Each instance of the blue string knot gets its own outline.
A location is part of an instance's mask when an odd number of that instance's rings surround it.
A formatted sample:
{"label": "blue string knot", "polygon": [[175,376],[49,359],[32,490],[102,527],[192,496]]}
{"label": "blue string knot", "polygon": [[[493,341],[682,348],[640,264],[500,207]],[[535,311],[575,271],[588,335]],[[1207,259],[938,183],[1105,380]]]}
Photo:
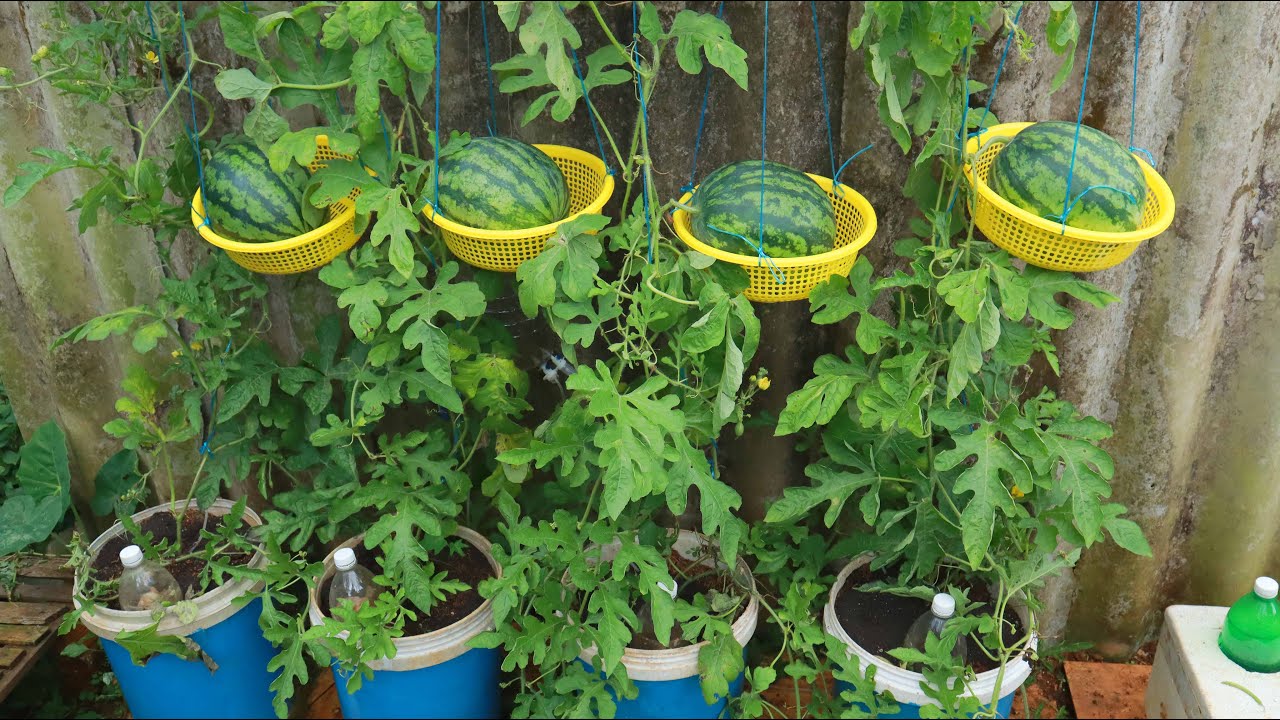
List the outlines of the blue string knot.
{"label": "blue string knot", "polygon": [[1088,193],[1094,190],[1111,190],[1122,194],[1132,204],[1137,204],[1138,200],[1133,193],[1109,185],[1101,184],[1089,186],[1072,200],[1065,208],[1061,215],[1050,215],[1045,218],[1057,221],[1063,225],[1060,234],[1064,234],[1067,227],[1066,223],[1066,219],[1079,201]]}
{"label": "blue string knot", "polygon": [[[770,273],[777,284],[786,284],[786,278],[772,258],[765,252],[762,242],[757,243],[736,232],[720,228],[708,223],[707,227],[713,231],[735,237],[741,240],[754,250],[758,258],[757,267],[763,265],[769,269]],[[761,234],[763,234],[763,226],[761,226]]]}

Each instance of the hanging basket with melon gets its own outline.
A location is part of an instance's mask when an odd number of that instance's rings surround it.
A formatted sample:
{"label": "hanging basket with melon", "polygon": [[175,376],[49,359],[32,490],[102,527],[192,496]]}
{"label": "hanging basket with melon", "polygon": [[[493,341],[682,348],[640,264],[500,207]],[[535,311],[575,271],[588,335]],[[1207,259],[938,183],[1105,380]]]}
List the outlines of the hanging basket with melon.
{"label": "hanging basket with melon", "polygon": [[1142,242],[1158,235],[1169,227],[1174,215],[1174,198],[1166,182],[1148,162],[1099,130],[1079,125],[1066,122],[996,124],[967,141],[965,173],[976,194],[973,214],[975,225],[990,241],[1028,263],[1051,270],[1086,272],[1111,268],[1129,257]]}
{"label": "hanging basket with melon", "polygon": [[[325,265],[354,245],[359,238],[355,225],[355,201],[359,190],[331,205],[318,221],[310,223],[303,199],[309,173],[293,163],[281,173],[273,170],[265,153],[246,137],[222,145],[205,168],[203,185],[191,202],[191,221],[201,237],[211,244],[224,250],[238,264],[256,273],[276,275],[302,273]],[[311,173],[325,167],[329,159],[351,160],[352,156],[334,152],[324,134],[316,137],[316,154],[308,168]]]}
{"label": "hanging basket with melon", "polygon": [[602,159],[584,151],[560,145],[528,144],[506,137],[471,138],[463,147],[438,159],[439,188],[428,188],[437,200],[424,206],[423,213],[440,231],[446,245],[455,256],[476,268],[512,273],[524,262],[540,254],[559,226],[582,215],[600,213],[616,186]]}
{"label": "hanging basket with melon", "polygon": [[807,299],[814,286],[834,275],[847,275],[861,250],[876,233],[876,215],[867,199],[851,188],[821,176],[804,173],[778,163],[754,160],[731,163],[712,173],[692,191],[684,194],[672,216],[675,232],[688,247],[723,262],[744,267],[751,282],[743,294],[755,302],[781,302]]}

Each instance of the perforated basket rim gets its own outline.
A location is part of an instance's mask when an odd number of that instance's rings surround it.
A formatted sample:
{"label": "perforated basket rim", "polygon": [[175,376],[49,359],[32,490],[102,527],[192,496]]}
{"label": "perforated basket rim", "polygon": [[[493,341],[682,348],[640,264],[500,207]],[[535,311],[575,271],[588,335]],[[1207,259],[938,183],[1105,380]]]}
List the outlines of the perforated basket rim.
{"label": "perforated basket rim", "polygon": [[[245,254],[265,254],[291,250],[309,244],[330,234],[342,225],[353,220],[355,213],[354,203],[348,201],[346,207],[336,216],[322,225],[304,234],[282,240],[260,243],[250,243],[232,240],[218,235],[206,221],[201,189],[197,189],[191,203],[191,219],[194,226],[205,240],[222,249]],[[317,146],[328,145],[327,135],[320,134],[315,137]]]}
{"label": "perforated basket rim", "polygon": [[1064,234],[1062,223],[1038,217],[1014,205],[999,195],[977,174],[975,161],[979,150],[986,139],[1003,136],[1012,137],[1024,129],[1037,123],[1031,122],[1002,123],[988,127],[985,132],[968,140],[966,146],[965,174],[982,199],[992,204],[1000,211],[1023,223],[1048,232],[1057,237],[1089,243],[1106,244],[1136,244],[1162,234],[1171,224],[1174,216],[1175,199],[1166,181],[1152,166],[1136,153],[1131,153],[1143,171],[1150,192],[1155,194],[1160,204],[1161,211],[1155,222],[1148,226],[1134,231],[1122,232],[1091,231],[1066,225]]}
{"label": "perforated basket rim", "polygon": [[467,226],[451,220],[439,213],[428,203],[423,209],[424,215],[434,224],[442,229],[467,238],[486,240],[522,240],[534,236],[553,233],[558,226],[584,215],[598,214],[611,196],[615,188],[615,181],[602,159],[588,152],[567,146],[536,143],[532,145],[554,159],[558,157],[586,165],[605,178],[594,200],[578,212],[554,222],[530,228],[510,230],[489,230]]}
{"label": "perforated basket rim", "polygon": [[[818,266],[839,261],[854,255],[869,243],[877,229],[877,220],[873,207],[865,197],[849,186],[840,184],[840,199],[851,203],[865,221],[862,232],[849,243],[824,253],[800,257],[770,258],[773,264],[780,268],[792,268]],[[743,266],[756,266],[762,261],[758,255],[747,255],[729,252],[707,245],[693,236],[690,226],[690,213],[682,208],[676,208],[672,215],[673,224],[680,239],[695,250],[719,260]],[[813,180],[828,194],[832,194],[834,184],[831,179],[810,173],[805,174]],[[682,195],[680,203],[687,206],[697,189],[696,185],[693,190]]]}

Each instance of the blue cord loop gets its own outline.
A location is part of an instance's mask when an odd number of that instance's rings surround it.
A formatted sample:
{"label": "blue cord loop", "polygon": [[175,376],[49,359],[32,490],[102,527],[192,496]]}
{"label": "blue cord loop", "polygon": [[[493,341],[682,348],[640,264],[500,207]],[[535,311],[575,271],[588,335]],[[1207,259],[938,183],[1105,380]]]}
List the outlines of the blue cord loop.
{"label": "blue cord loop", "polygon": [[764,265],[769,269],[770,273],[777,284],[786,284],[786,277],[771,257],[764,251],[762,237],[758,243],[738,233],[718,227],[709,223],[706,225],[710,230],[737,238],[741,240],[754,250],[758,258],[757,266]]}
{"label": "blue cord loop", "polygon": [[856,152],[841,164],[838,169],[834,172],[832,180],[833,182],[833,195],[837,189],[841,184],[839,178],[847,166],[860,155],[874,147],[874,143],[871,143]]}
{"label": "blue cord loop", "polygon": [[[653,264],[653,256],[654,238],[651,221],[649,183],[650,168],[646,166],[641,170],[642,197],[647,243],[647,262]],[[641,109],[642,125],[642,131],[647,147],[647,132],[648,128],[647,105],[644,95],[644,91],[638,72],[634,76],[634,85]],[[638,51],[638,32],[637,3],[633,2],[631,6],[632,12],[632,33],[633,37],[632,52],[632,61],[638,69],[640,63],[640,57]]]}
{"label": "blue cord loop", "polygon": [[[705,125],[712,74],[712,66],[708,63],[704,70],[705,79],[704,90],[692,158],[692,164],[689,183],[681,187],[681,193],[687,193],[692,192],[696,182],[698,161],[700,150],[700,143]],[[725,3],[721,0],[718,6],[717,19],[722,19],[724,11]]]}
{"label": "blue cord loop", "polygon": [[827,140],[831,166],[833,183],[837,182],[836,155],[834,143],[829,101],[822,52],[822,45],[815,0],[810,0],[810,7],[815,39],[815,46],[824,113],[826,121]]}
{"label": "blue cord loop", "polygon": [[484,43],[489,109],[490,118],[487,127],[490,136],[497,135],[497,122],[495,92],[491,58],[489,36],[487,28],[487,21],[486,2],[479,3],[482,23],[482,31]]}

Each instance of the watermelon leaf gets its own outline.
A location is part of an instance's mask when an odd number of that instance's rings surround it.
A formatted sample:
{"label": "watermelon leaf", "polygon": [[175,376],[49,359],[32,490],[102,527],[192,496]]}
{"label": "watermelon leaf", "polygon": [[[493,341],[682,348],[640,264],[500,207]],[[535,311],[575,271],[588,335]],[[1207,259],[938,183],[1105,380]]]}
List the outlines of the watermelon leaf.
{"label": "watermelon leaf", "polygon": [[231,100],[250,98],[257,102],[264,102],[269,96],[275,85],[259,78],[249,70],[244,67],[220,71],[215,78],[215,86],[226,99]]}
{"label": "watermelon leaf", "polygon": [[218,21],[225,46],[240,56],[260,61],[264,59],[256,37],[257,18],[246,10],[231,3],[218,6]]}
{"label": "watermelon leaf", "polygon": [[676,40],[676,54],[679,65],[687,74],[701,74],[703,67],[702,54],[711,65],[722,70],[744,90],[748,90],[748,71],[746,61],[747,52],[733,42],[731,27],[722,20],[711,15],[683,9],[674,18],[669,35]]}
{"label": "watermelon leaf", "polygon": [[831,421],[852,395],[856,387],[869,379],[863,356],[846,348],[847,361],[830,354],[819,357],[814,366],[814,376],[800,389],[788,396],[786,405],[780,415],[775,432],[776,436],[788,435],[815,424],[824,425]]}
{"label": "watermelon leaf", "polygon": [[956,447],[941,452],[934,458],[938,470],[950,470],[972,457],[974,462],[964,469],[956,479],[953,492],[957,495],[972,494],[960,514],[961,532],[967,558],[972,566],[980,565],[991,541],[997,511],[1012,519],[1020,509],[1005,484],[1004,478],[1008,477],[1019,487],[1030,486],[1029,470],[1024,462],[999,436],[994,425],[983,422],[971,434],[951,435]]}
{"label": "watermelon leaf", "polygon": [[561,225],[547,243],[542,253],[520,265],[516,272],[518,297],[523,313],[532,319],[537,313],[538,308],[549,307],[553,304],[558,286],[572,300],[579,301],[586,300],[588,292],[594,287],[596,274],[599,268],[598,260],[603,250],[599,240],[590,234],[607,226],[609,219],[600,215],[584,215]]}

